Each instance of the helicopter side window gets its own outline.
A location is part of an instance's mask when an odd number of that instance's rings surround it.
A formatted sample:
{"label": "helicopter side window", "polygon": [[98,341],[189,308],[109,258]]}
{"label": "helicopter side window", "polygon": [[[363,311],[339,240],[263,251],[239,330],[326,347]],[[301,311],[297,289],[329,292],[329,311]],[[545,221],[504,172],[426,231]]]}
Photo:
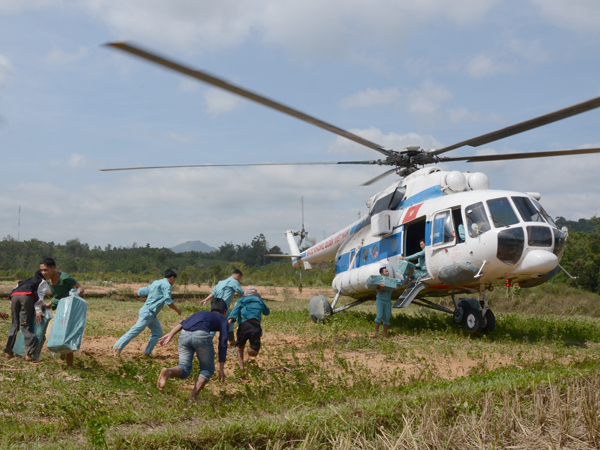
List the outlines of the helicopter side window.
{"label": "helicopter side window", "polygon": [[400,187],[398,188],[397,188],[392,198],[388,208],[390,210],[397,210],[404,197],[406,191],[406,187]]}
{"label": "helicopter side window", "polygon": [[529,198],[525,197],[511,197],[524,222],[544,222],[542,216],[532,203]]}
{"label": "helicopter side window", "polygon": [[497,198],[499,199],[488,200],[487,202],[493,221],[494,227],[499,228],[506,227],[520,222],[509,202],[508,198]]}
{"label": "helicopter side window", "polygon": [[481,202],[468,206],[465,210],[466,223],[468,231],[470,237],[477,237],[483,234],[491,229],[483,203]]}
{"label": "helicopter side window", "polygon": [[452,216],[450,211],[444,211],[436,214],[434,219],[433,226],[433,246],[437,246],[452,243],[454,243],[455,239],[454,235],[453,228]]}
{"label": "helicopter side window", "polygon": [[556,224],[552,218],[544,209],[541,205],[540,203],[535,200],[531,199],[531,200],[536,207],[538,211],[539,211],[549,224],[556,228],[558,228]]}
{"label": "helicopter side window", "polygon": [[391,193],[384,196],[377,200],[376,201],[371,209],[370,214],[372,216],[377,214],[385,210],[387,210],[390,203],[394,194],[395,193]]}
{"label": "helicopter side window", "polygon": [[405,187],[398,187],[395,191],[388,194],[376,200],[374,204],[371,209],[370,214],[372,216],[381,212],[385,210],[396,210],[404,198],[405,191],[406,191]]}

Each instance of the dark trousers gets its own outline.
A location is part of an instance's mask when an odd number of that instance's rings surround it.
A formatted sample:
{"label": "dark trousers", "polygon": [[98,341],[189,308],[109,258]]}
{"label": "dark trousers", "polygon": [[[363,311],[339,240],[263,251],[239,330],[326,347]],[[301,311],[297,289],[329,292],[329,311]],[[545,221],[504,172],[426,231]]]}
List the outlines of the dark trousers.
{"label": "dark trousers", "polygon": [[30,295],[16,295],[11,298],[12,325],[8,333],[8,338],[6,347],[4,350],[5,353],[12,353],[13,347],[15,343],[19,329],[20,328],[24,338],[26,356],[34,353],[37,343],[37,338],[33,331],[32,327],[35,316],[35,310],[34,306],[37,301]]}

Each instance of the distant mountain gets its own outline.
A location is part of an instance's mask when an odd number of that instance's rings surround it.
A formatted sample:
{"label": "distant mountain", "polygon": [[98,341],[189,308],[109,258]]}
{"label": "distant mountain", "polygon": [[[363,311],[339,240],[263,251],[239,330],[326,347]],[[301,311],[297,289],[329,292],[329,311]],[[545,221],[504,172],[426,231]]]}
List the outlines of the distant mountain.
{"label": "distant mountain", "polygon": [[211,252],[217,250],[217,249],[206,244],[198,240],[199,241],[188,241],[171,248],[172,252],[179,253],[191,251],[206,252],[206,253]]}

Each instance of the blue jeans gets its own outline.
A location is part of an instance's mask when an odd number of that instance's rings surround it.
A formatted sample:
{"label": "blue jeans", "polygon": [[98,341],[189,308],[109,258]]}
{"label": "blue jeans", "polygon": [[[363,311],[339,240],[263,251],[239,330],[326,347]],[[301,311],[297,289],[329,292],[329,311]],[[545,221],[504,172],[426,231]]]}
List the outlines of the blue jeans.
{"label": "blue jeans", "polygon": [[145,354],[150,354],[153,350],[159,339],[163,334],[163,330],[157,317],[157,313],[153,313],[143,308],[139,311],[139,317],[137,323],[114,344],[113,348],[122,351],[129,342],[140,334],[147,327],[150,329],[151,333],[148,344],[145,350]]}
{"label": "blue jeans", "polygon": [[200,370],[199,376],[202,377],[208,381],[215,372],[215,362],[214,364],[215,353],[211,335],[205,331],[188,331],[182,330],[179,339],[178,351],[179,353],[179,366],[182,372],[179,378],[184,379],[188,378],[191,372],[194,355],[195,353],[198,359]]}
{"label": "blue jeans", "polygon": [[392,302],[387,300],[376,299],[376,310],[377,314],[375,320],[376,323],[380,323],[383,321],[383,325],[390,325],[391,311]]}

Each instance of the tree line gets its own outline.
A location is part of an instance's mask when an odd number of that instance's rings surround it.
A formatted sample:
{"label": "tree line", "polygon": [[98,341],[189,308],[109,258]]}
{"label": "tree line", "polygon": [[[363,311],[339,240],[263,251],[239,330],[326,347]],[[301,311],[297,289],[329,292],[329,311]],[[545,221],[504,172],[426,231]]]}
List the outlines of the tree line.
{"label": "tree line", "polygon": [[[226,242],[213,252],[202,252],[192,251],[177,253],[167,248],[154,248],[149,245],[139,246],[135,243],[127,247],[114,247],[110,244],[102,248],[98,246],[91,247],[77,239],[68,240],[65,244],[57,244],[38,240],[18,241],[8,235],[0,243],[0,279],[12,280],[30,277],[39,267],[40,260],[45,257],[54,258],[60,270],[76,275],[78,280],[118,282],[147,282],[161,277],[165,270],[169,268],[175,270],[179,275],[179,284],[214,284],[219,280],[228,276],[235,267],[243,271],[245,284],[251,281],[262,284],[272,284],[296,286],[300,284],[300,276],[287,259],[266,257],[265,254],[283,254],[278,246],[270,246],[262,232],[249,243],[235,244]],[[334,273],[329,268],[329,264],[323,264],[315,273],[303,274],[305,285],[330,285]]]}

